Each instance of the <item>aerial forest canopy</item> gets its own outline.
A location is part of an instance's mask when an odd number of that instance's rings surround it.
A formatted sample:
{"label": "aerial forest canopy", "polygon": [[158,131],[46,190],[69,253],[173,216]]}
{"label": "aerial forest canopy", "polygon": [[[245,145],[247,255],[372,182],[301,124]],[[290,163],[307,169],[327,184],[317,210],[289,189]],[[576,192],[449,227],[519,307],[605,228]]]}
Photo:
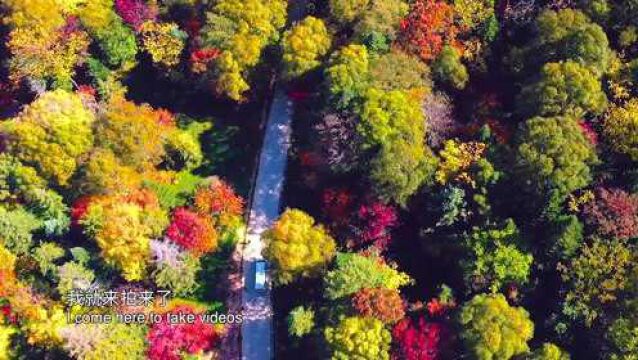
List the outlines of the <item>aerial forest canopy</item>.
{"label": "aerial forest canopy", "polygon": [[[272,294],[276,359],[395,360],[475,359],[480,360],[638,360],[638,0],[2,0],[0,8],[0,359],[63,359],[170,360],[239,359],[240,338],[233,324],[203,322],[201,314],[239,309],[243,290],[241,257],[267,115],[293,117],[286,174],[275,190],[283,191],[279,215],[261,236]],[[92,308],[81,295],[97,292],[146,295],[146,304],[126,302]],[[73,322],[88,311],[95,316],[131,314],[160,315],[160,322]],[[167,320],[172,312],[196,316],[192,322],[175,324]]]}

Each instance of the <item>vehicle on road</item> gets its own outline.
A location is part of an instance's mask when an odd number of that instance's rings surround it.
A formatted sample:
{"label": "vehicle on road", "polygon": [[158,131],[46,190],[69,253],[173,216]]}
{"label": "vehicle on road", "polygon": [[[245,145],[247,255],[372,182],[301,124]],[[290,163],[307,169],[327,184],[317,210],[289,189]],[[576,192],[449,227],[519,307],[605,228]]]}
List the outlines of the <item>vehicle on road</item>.
{"label": "vehicle on road", "polygon": [[260,260],[255,263],[255,281],[254,286],[255,290],[260,291],[264,291],[266,288],[266,261],[262,260]]}

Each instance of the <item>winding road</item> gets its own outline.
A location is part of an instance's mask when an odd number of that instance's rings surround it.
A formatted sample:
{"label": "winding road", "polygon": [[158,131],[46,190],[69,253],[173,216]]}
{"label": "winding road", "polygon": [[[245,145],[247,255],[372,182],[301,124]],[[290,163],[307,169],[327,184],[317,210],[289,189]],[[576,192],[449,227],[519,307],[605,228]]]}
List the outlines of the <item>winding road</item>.
{"label": "winding road", "polygon": [[251,360],[270,360],[274,357],[273,340],[273,317],[270,288],[260,291],[255,290],[254,283],[255,263],[263,259],[262,252],[264,244],[261,238],[262,234],[279,216],[281,199],[291,135],[292,106],[287,96],[279,86],[275,91],[265,130],[265,136],[259,162],[257,175],[249,218],[246,241],[243,250],[243,281],[242,302],[244,318],[241,329],[242,345],[242,359]]}

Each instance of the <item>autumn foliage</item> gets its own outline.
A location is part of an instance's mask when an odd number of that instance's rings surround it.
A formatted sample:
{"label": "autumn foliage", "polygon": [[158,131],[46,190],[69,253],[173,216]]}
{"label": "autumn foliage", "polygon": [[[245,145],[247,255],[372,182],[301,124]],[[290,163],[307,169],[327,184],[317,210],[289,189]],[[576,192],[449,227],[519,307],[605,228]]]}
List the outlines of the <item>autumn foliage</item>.
{"label": "autumn foliage", "polygon": [[390,324],[395,323],[404,317],[405,313],[403,300],[397,290],[378,288],[375,289],[365,288],[355,294],[352,299],[352,305],[359,314],[365,317],[373,317]]}
{"label": "autumn foliage", "polygon": [[215,179],[210,184],[197,190],[194,196],[194,206],[198,213],[214,217],[219,224],[223,226],[228,226],[233,220],[233,219],[242,215],[244,207],[244,202],[242,198],[236,194],[232,187],[220,180]]}
{"label": "autumn foliage", "polygon": [[171,223],[166,231],[166,236],[171,240],[194,254],[194,255],[199,256],[212,251],[217,247],[217,240],[218,236],[211,219],[201,216],[197,213],[185,208],[178,208],[173,213]]}
{"label": "autumn foliage", "polygon": [[596,198],[586,204],[583,209],[583,215],[587,224],[595,228],[597,232],[602,235],[614,237],[620,239],[626,239],[638,236],[638,197],[618,189],[599,188],[596,193]]}
{"label": "autumn foliage", "polygon": [[405,318],[395,325],[392,331],[393,340],[396,345],[393,354],[392,360],[436,360],[442,358],[441,353],[442,344],[447,336],[444,326],[442,324],[434,322],[429,322],[422,316],[415,319]]}
{"label": "autumn foliage", "polygon": [[391,242],[391,230],[398,225],[398,215],[396,210],[393,206],[387,205],[381,202],[373,202],[361,205],[356,213],[355,221],[355,241],[357,246],[362,246],[371,245],[380,250],[385,250]]}
{"label": "autumn foliage", "polygon": [[401,23],[402,34],[404,38],[404,43],[407,49],[421,57],[425,61],[430,61],[436,58],[443,48],[446,43],[455,46],[459,46],[457,39],[459,31],[458,27],[454,24],[454,7],[443,1],[429,0],[417,0],[413,4],[409,14]]}
{"label": "autumn foliage", "polygon": [[179,305],[170,310],[169,313],[174,314],[195,314],[195,322],[191,324],[187,323],[182,323],[174,324],[169,322],[165,313],[163,316],[162,321],[155,324],[151,327],[147,335],[149,346],[147,355],[150,360],[182,360],[184,354],[194,355],[206,351],[211,350],[215,343],[219,338],[214,326],[210,324],[203,323],[199,316],[203,312],[197,311],[187,305]]}

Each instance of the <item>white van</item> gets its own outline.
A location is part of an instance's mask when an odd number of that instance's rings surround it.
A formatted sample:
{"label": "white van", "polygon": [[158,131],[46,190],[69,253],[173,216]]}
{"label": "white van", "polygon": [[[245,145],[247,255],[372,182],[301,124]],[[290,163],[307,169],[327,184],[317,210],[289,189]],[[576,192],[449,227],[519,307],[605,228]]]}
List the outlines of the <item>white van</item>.
{"label": "white van", "polygon": [[266,289],[266,261],[262,260],[260,260],[255,262],[255,290],[260,291],[262,291]]}

